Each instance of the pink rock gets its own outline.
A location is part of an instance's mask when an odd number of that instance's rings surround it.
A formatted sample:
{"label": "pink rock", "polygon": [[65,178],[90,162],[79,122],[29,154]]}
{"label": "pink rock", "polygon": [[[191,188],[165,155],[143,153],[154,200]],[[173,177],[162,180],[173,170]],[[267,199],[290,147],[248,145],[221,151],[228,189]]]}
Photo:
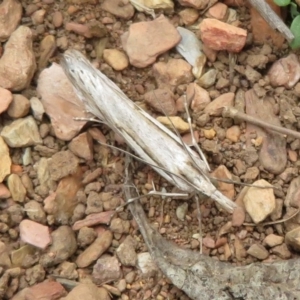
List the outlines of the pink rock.
{"label": "pink rock", "polygon": [[186,62],[185,60],[181,59],[170,59],[167,63],[163,62],[158,62],[153,65],[153,74],[159,86],[171,85],[172,86],[177,86],[181,84],[190,83],[194,78],[191,65]]}
{"label": "pink rock", "polygon": [[5,0],[1,3],[0,8],[0,42],[3,42],[7,40],[11,34],[17,27],[21,19],[22,13],[22,6],[20,2],[16,0]]}
{"label": "pink rock", "polygon": [[58,138],[66,141],[70,140],[79,133],[79,132],[86,123],[86,121],[77,121],[73,120],[74,117],[87,118],[90,116],[85,112],[84,106],[75,93],[70,82],[64,73],[62,68],[57,64],[53,63],[51,67],[42,71],[39,77],[38,82],[37,90],[41,97],[41,101],[44,106],[46,112],[49,116],[55,133]]}
{"label": "pink rock", "polygon": [[[219,181],[218,184],[218,188],[222,193],[222,194],[226,196],[230,199],[232,200],[233,199],[235,194],[234,185],[232,184],[227,183]],[[223,165],[220,165],[219,167],[212,172],[212,175],[217,178],[222,179],[228,180],[232,180],[232,176],[228,169]]]}
{"label": "pink rock", "polygon": [[84,132],[76,137],[69,143],[68,148],[77,156],[89,161],[93,159],[93,142],[92,138],[90,134],[86,132]]}
{"label": "pink rock", "polygon": [[11,92],[8,90],[0,87],[0,114],[8,109],[9,106],[12,101],[13,97]]}
{"label": "pink rock", "polygon": [[32,47],[32,32],[30,28],[25,26],[21,26],[12,33],[8,41],[5,46],[4,54],[0,60],[0,85],[4,88],[9,89],[14,91],[18,91],[22,90],[27,87],[30,83],[36,69],[36,65],[35,56]]}
{"label": "pink rock", "polygon": [[214,50],[225,50],[236,53],[241,51],[244,46],[246,42],[247,35],[247,31],[241,28],[236,27],[220,21],[215,19],[207,18],[201,22],[200,27],[199,34],[203,43],[207,45],[210,48]]}
{"label": "pink rock", "polygon": [[165,88],[163,89],[158,89],[151,91],[147,92],[144,96],[145,102],[155,109],[156,111],[160,112],[169,116],[177,115],[177,111],[175,103],[175,96],[169,89]]}
{"label": "pink rock", "polygon": [[176,29],[164,15],[162,15],[156,19],[152,21],[146,22],[140,22],[132,24],[129,28],[129,31],[124,34],[121,38],[123,47],[127,54],[130,62],[133,66],[141,68],[145,67],[151,64],[156,60],[157,56],[167,51],[172,48],[179,43],[181,37]]}
{"label": "pink rock", "polygon": [[91,135],[94,140],[101,142],[101,143],[106,144],[107,142],[105,135],[97,128],[95,127],[93,127],[88,129],[88,133]]}
{"label": "pink rock", "polygon": [[[182,137],[183,142],[189,146],[190,146],[194,145],[192,143],[192,137],[191,133],[188,133],[183,136]],[[199,132],[197,131],[193,131],[194,138],[197,144],[198,142],[199,144]]]}
{"label": "pink rock", "polygon": [[203,240],[203,245],[208,248],[213,249],[215,248],[215,241],[210,237],[204,237]]}
{"label": "pink rock", "polygon": [[36,300],[42,300],[40,299],[49,300],[57,300],[61,298],[62,297],[67,295],[67,293],[63,286],[60,283],[53,281],[46,280],[33,286],[27,289],[25,299]]}
{"label": "pink rock", "polygon": [[96,213],[88,215],[85,219],[75,222],[73,226],[72,227],[73,230],[78,230],[82,228],[83,227],[88,227],[100,224],[108,224],[111,219],[111,217],[114,213],[114,211],[106,211],[104,212]]}
{"label": "pink rock", "polygon": [[217,20],[225,21],[227,17],[228,13],[228,6],[223,3],[219,2],[214,5],[208,10],[208,16],[212,18],[219,19]]}
{"label": "pink rock", "polygon": [[237,227],[241,226],[244,223],[245,219],[245,210],[241,207],[239,206],[235,208],[232,215],[232,226]]}
{"label": "pink rock", "polygon": [[198,85],[199,84],[194,83],[190,83],[187,88],[187,98],[191,98],[192,99],[191,106],[192,110],[197,113],[198,112],[202,111],[211,101],[209,94],[206,89],[203,88]]}
{"label": "pink rock", "polygon": [[87,38],[91,38],[92,36],[92,35],[88,26],[89,25],[84,24],[81,24],[72,22],[68,22],[65,26],[65,29],[68,31],[72,31]]}
{"label": "pink rock", "polygon": [[0,199],[6,199],[12,196],[11,195],[11,194],[7,187],[2,183],[0,183]]}
{"label": "pink rock", "polygon": [[296,55],[292,53],[286,57],[278,60],[272,65],[268,73],[271,85],[275,87],[281,86],[285,86],[287,88],[291,88],[299,81],[300,77],[300,64],[298,59]]}
{"label": "pink rock", "polygon": [[212,5],[214,3],[218,1],[216,0],[180,0],[178,1],[182,6],[186,6],[195,8],[201,10],[206,9],[208,5]]}
{"label": "pink rock", "polygon": [[134,14],[135,11],[134,8],[130,2],[125,2],[122,0],[106,0],[102,3],[101,8],[104,10],[120,18],[128,20],[132,18]]}
{"label": "pink rock", "polygon": [[49,229],[48,227],[35,222],[30,220],[22,220],[19,226],[20,232],[20,236],[22,241],[29,244],[41,249],[45,249],[51,242],[51,237],[49,233]]}
{"label": "pink rock", "polygon": [[215,99],[205,107],[204,112],[212,116],[221,116],[223,111],[223,108],[226,106],[231,107],[229,106],[233,106],[233,102],[235,95],[236,94],[229,92],[231,93],[227,93],[223,94]]}

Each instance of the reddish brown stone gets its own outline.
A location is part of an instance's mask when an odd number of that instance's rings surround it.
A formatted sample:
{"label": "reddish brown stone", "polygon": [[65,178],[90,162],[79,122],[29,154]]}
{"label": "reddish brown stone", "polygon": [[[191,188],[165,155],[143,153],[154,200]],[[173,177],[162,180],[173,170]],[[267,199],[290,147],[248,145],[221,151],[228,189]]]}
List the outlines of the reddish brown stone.
{"label": "reddish brown stone", "polygon": [[207,18],[201,22],[200,27],[199,36],[200,34],[201,39],[205,45],[214,50],[225,50],[236,53],[241,51],[245,44],[246,43],[247,33],[244,29],[233,26],[215,19]]}

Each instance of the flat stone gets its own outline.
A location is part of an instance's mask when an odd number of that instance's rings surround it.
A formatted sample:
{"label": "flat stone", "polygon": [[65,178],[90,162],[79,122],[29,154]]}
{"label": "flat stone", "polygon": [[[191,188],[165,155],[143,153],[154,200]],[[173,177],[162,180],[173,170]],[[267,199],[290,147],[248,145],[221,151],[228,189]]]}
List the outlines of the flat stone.
{"label": "flat stone", "polygon": [[212,5],[216,2],[218,1],[214,0],[180,0],[178,1],[182,6],[186,6],[195,8],[199,10],[204,10],[208,5]]}
{"label": "flat stone", "polygon": [[42,71],[38,79],[37,91],[41,97],[41,101],[44,107],[45,111],[49,116],[56,136],[60,139],[68,141],[77,135],[86,123],[86,121],[77,121],[73,120],[74,117],[83,118],[87,118],[90,116],[86,112],[83,104],[75,93],[71,84],[60,65],[53,63],[50,67]]}
{"label": "flat stone", "polygon": [[36,300],[43,299],[55,300],[67,295],[67,291],[64,288],[59,282],[46,280],[42,282],[34,285],[34,286],[29,287],[26,293],[26,299]]}
{"label": "flat stone", "polygon": [[92,36],[90,32],[90,30],[87,24],[83,24],[72,22],[68,22],[67,24],[66,22],[65,28],[68,32],[69,31],[76,33],[76,34],[84,36],[86,38],[92,38]]}
{"label": "flat stone", "polygon": [[132,267],[136,266],[137,259],[137,255],[135,249],[135,241],[131,236],[127,236],[124,241],[125,242],[121,243],[119,247],[117,248],[116,253],[117,256],[123,266],[132,266]]}
{"label": "flat stone", "polygon": [[98,287],[94,284],[90,282],[86,283],[80,283],[73,288],[66,297],[62,298],[59,299],[62,300],[80,300],[84,299],[93,300],[109,300],[110,298],[108,293],[106,289],[104,288]]}
{"label": "flat stone", "polygon": [[20,237],[22,241],[28,244],[36,247],[40,249],[44,249],[50,244],[52,239],[50,235],[48,226],[45,226],[36,222],[29,220],[22,220],[19,226],[20,230]]}
{"label": "flat stone", "polygon": [[228,16],[228,6],[223,3],[219,2],[217,3],[211,7],[210,8],[207,13],[207,15],[208,17],[217,19],[221,21],[226,21],[226,20]]}
{"label": "flat stone", "polygon": [[48,167],[50,174],[52,180],[57,181],[61,179],[66,176],[76,173],[79,162],[78,158],[69,150],[65,150],[67,151],[61,151],[54,154],[48,161]]}
{"label": "flat stone", "polygon": [[26,190],[19,176],[15,174],[10,174],[7,180],[7,184],[12,197],[14,201],[20,202],[24,202],[26,195]]}
{"label": "flat stone", "polygon": [[35,72],[36,68],[35,56],[32,47],[32,32],[30,28],[25,26],[21,26],[11,34],[11,35],[5,46],[4,52],[0,60],[0,83],[1,87],[14,91],[19,91],[29,86]]}
{"label": "flat stone", "polygon": [[[52,241],[51,246],[47,249],[47,253],[43,254],[40,259],[40,263],[44,268],[56,265],[65,261],[74,254],[77,249],[77,244],[74,232],[69,226],[60,226],[55,230],[51,233]],[[55,253],[55,256],[52,254]]]}
{"label": "flat stone", "polygon": [[292,253],[289,250],[286,244],[284,242],[283,244],[276,246],[272,248],[272,253],[278,256],[282,259],[288,259],[292,257]]}
{"label": "flat stone", "polygon": [[123,48],[127,54],[129,58],[130,64],[136,67],[142,68],[154,63],[157,57],[158,56],[163,53],[174,47],[180,40],[180,35],[176,29],[164,15],[162,15],[152,21],[134,23],[129,27],[129,31],[124,34],[121,38]]}
{"label": "flat stone", "polygon": [[[275,209],[276,204],[275,199],[274,192],[272,188],[268,189],[262,189],[255,187],[249,187],[243,199],[245,206],[246,211],[248,212],[254,222],[257,224],[266,219]],[[265,186],[263,187],[272,186],[268,182],[263,179],[254,182],[253,185],[260,186]]]}
{"label": "flat stone", "polygon": [[223,111],[223,109],[225,106],[230,107],[234,106],[233,105],[235,94],[230,92],[221,95],[215,99],[211,102],[205,107],[204,112],[212,116],[221,116]]}
{"label": "flat stone", "polygon": [[15,119],[24,117],[29,113],[30,109],[30,103],[28,99],[24,96],[20,94],[13,94],[13,99],[7,111],[8,115],[12,118],[16,118]]}
{"label": "flat stone", "polygon": [[76,262],[77,266],[80,268],[84,268],[88,266],[98,259],[110,246],[112,242],[112,237],[113,237],[112,233],[108,230],[101,234],[100,234],[92,244],[88,247],[77,257]]}
{"label": "flat stone", "polygon": [[269,247],[274,247],[280,245],[284,242],[284,237],[273,234],[268,234],[270,235],[267,235],[263,242]]}
{"label": "flat stone", "polygon": [[300,250],[300,227],[298,227],[286,233],[285,238],[285,243],[296,251],[299,252]]}
{"label": "flat stone", "polygon": [[1,3],[0,8],[0,42],[2,42],[6,41],[17,27],[20,21],[21,21],[22,13],[22,6],[20,2],[16,0],[5,0]]}
{"label": "flat stone", "polygon": [[[224,195],[230,199],[232,200],[234,198],[235,194],[234,185],[232,184],[227,183],[219,181],[218,184],[218,191],[219,189],[222,193]],[[219,167],[212,172],[212,175],[217,178],[222,179],[228,180],[232,180],[232,176],[228,169],[223,165],[220,165]]]}
{"label": "flat stone", "polygon": [[241,28],[236,27],[232,25],[225,23],[215,19],[207,18],[200,23],[199,30],[199,35],[203,43],[207,45],[211,49],[219,51],[225,50],[231,52],[237,53],[241,51],[244,46],[246,42],[247,35],[247,31]]}
{"label": "flat stone", "polygon": [[235,208],[232,215],[232,220],[231,222],[233,227],[238,227],[242,225],[244,223],[245,219],[245,212],[244,208],[238,206],[238,207]]}
{"label": "flat stone", "polygon": [[159,87],[160,86],[177,86],[181,84],[190,83],[194,78],[192,73],[192,69],[191,65],[182,59],[170,59],[167,63],[163,62],[158,62],[153,65],[153,75]]}
{"label": "flat stone", "polygon": [[69,143],[68,147],[75,155],[86,160],[91,161],[93,158],[93,142],[92,138],[90,134],[86,132],[84,132],[76,137],[72,139],[73,140]]}
{"label": "flat stone", "polygon": [[195,23],[199,17],[199,13],[196,9],[192,8],[187,8],[182,10],[178,13],[182,20],[183,24],[189,26]]}
{"label": "flat stone", "polygon": [[130,4],[132,3],[128,2],[125,3],[121,0],[106,0],[102,3],[101,8],[104,10],[120,18],[128,20],[132,18],[134,14],[134,7]]}
{"label": "flat stone", "polygon": [[235,143],[237,143],[239,140],[241,133],[240,127],[236,125],[231,127],[226,130],[226,138],[231,141]]}
{"label": "flat stone", "polygon": [[187,95],[187,99],[192,99],[191,106],[191,110],[192,108],[193,112],[197,113],[204,110],[204,109],[211,101],[209,94],[206,89],[203,88],[198,85],[199,84],[194,83],[190,83],[187,88],[186,95]]}
{"label": "flat stone", "polygon": [[8,90],[0,87],[0,114],[5,111],[7,110],[13,99],[12,93]]}
{"label": "flat stone", "polygon": [[268,77],[269,75],[270,82],[273,87],[284,86],[288,89],[293,87],[299,81],[300,77],[300,64],[298,58],[295,54],[291,53],[286,57],[280,59],[273,63],[271,67],[268,72]]}
{"label": "flat stone", "polygon": [[116,257],[106,256],[102,258],[99,258],[93,268],[93,274],[92,272],[93,282],[98,285],[112,281],[116,281],[120,278],[122,273],[120,267],[119,261]]}
{"label": "flat stone", "polygon": [[42,139],[41,139],[37,125],[33,117],[29,115],[28,117],[19,119],[14,121],[10,125],[6,125],[1,132],[1,135],[6,143],[11,147],[15,148],[32,146],[42,144]]}
{"label": "flat stone", "polygon": [[86,226],[94,226],[100,224],[108,224],[111,219],[111,217],[114,213],[114,211],[104,211],[106,212],[101,212],[88,215],[85,219],[75,222],[73,226],[72,227],[73,230],[78,230]]}
{"label": "flat stone", "polygon": [[127,68],[129,64],[128,58],[127,58],[126,54],[121,51],[117,49],[105,49],[103,52],[103,58],[108,65],[110,65],[113,69],[117,71],[121,71]]}
{"label": "flat stone", "polygon": [[162,89],[156,89],[152,91],[145,93],[144,98],[145,102],[157,111],[163,114],[168,116],[172,116],[177,114],[176,104],[175,101],[175,97],[171,90],[170,89],[164,88]]}
{"label": "flat stone", "polygon": [[269,253],[262,245],[258,244],[254,244],[250,246],[250,247],[247,251],[248,254],[260,260],[262,260],[266,259],[269,255]]}
{"label": "flat stone", "polygon": [[[11,166],[12,164],[10,156],[9,149],[3,138],[0,135],[0,182],[4,182],[3,181],[7,175],[9,175],[11,172]],[[1,199],[1,195],[0,197]]]}

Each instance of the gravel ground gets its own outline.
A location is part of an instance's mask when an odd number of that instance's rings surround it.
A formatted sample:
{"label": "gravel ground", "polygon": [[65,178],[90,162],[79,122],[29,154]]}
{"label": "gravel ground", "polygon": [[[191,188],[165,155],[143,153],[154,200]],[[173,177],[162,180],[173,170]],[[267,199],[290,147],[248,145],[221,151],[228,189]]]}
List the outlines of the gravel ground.
{"label": "gravel ground", "polygon": [[[269,123],[299,131],[300,66],[297,52],[292,52],[281,36],[268,28],[253,10],[242,1],[160,1],[162,6],[155,10],[156,19],[146,12],[138,11],[127,1],[68,0],[64,1],[44,0],[28,1],[4,0],[0,5],[0,204],[0,299],[43,299],[189,299],[182,291],[173,286],[152,261],[137,225],[126,207],[116,214],[115,209],[126,202],[122,190],[124,179],[124,154],[96,142],[108,143],[125,149],[124,141],[104,125],[86,121],[73,121],[74,117],[89,117],[59,65],[60,56],[68,49],[75,49],[85,54],[104,74],[118,85],[129,98],[167,126],[169,119],[163,117],[166,112],[187,144],[192,143],[183,102],[186,94],[196,140],[206,156],[212,171],[212,177],[265,186],[271,183],[275,188],[265,189],[221,182],[217,185],[224,195],[238,204],[239,208],[230,215],[209,199],[201,197],[200,204],[203,238],[203,253],[217,259],[237,266],[297,258],[300,250],[299,185],[299,140],[292,137],[271,133],[254,125],[222,116],[222,107],[228,106]],[[193,199],[152,196],[142,198],[141,203],[152,225],[167,239],[187,249],[200,250],[197,204]],[[176,188],[161,177],[147,165],[136,162],[134,182],[141,195],[147,195],[155,187],[157,191],[178,192]],[[188,29],[196,39],[195,45],[177,47],[183,35],[178,26]],[[186,58],[183,53],[198,46],[199,39],[203,41],[200,59]],[[216,27],[220,21],[222,30]]]}

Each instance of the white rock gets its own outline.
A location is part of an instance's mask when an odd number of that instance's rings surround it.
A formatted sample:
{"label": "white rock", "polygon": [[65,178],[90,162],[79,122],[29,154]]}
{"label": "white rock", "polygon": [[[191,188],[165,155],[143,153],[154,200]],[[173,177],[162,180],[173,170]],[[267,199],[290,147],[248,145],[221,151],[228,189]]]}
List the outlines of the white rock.
{"label": "white rock", "polygon": [[150,253],[148,252],[143,252],[145,253],[140,253],[138,254],[137,265],[143,274],[151,274],[153,271],[156,272],[158,271],[158,268],[152,259]]}
{"label": "white rock", "polygon": [[202,43],[194,33],[182,27],[177,27],[178,32],[181,36],[181,40],[179,44],[177,44],[176,49],[186,60],[188,62],[193,66],[193,71],[192,69],[193,75],[197,78],[198,78],[202,75],[203,68],[206,62],[206,57],[202,51]]}
{"label": "white rock", "polygon": [[[262,221],[268,217],[275,209],[276,204],[275,199],[274,193],[272,188],[268,189],[263,189],[256,187],[250,187],[247,191],[244,197],[243,202],[244,202],[246,211],[248,212],[252,219],[256,224]],[[271,186],[268,182],[263,179],[254,182],[253,185],[262,186],[262,187]]]}

